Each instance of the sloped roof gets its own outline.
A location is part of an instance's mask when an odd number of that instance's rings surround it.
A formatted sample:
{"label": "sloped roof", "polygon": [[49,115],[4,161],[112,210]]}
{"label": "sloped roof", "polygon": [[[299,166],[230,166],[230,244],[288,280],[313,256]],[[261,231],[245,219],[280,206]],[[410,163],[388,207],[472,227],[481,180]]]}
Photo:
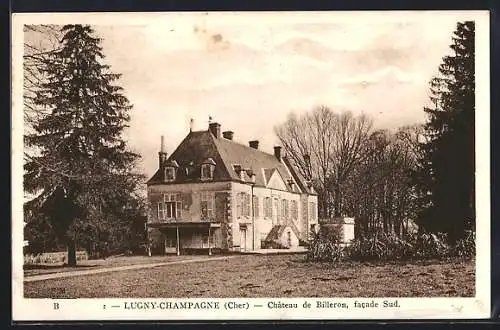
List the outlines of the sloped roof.
{"label": "sloped roof", "polygon": [[[212,158],[216,165],[215,167],[213,181],[224,181],[232,180],[222,160],[215,144],[213,135],[207,131],[191,131],[184,139],[173,153],[167,158],[167,163],[174,160],[179,164],[179,169],[177,173],[176,180],[172,183],[201,182],[200,174],[201,164],[205,162],[208,158]],[[147,183],[148,184],[163,183],[161,170],[159,169]]]}
{"label": "sloped roof", "polygon": [[274,225],[271,230],[268,234],[265,239],[266,242],[270,242],[273,241],[278,240],[282,233],[286,227],[287,226],[281,225]]}
{"label": "sloped roof", "polygon": [[301,191],[311,194],[315,194],[315,192],[307,186],[307,181],[302,175],[292,164],[288,158],[289,157],[283,157],[283,161],[290,170],[291,173],[296,183],[298,184]]}
{"label": "sloped roof", "polygon": [[266,242],[269,242],[279,240],[279,239],[283,233],[286,228],[289,227],[296,236],[299,237],[299,234],[295,226],[285,225],[275,225],[268,234],[265,239]]}
{"label": "sloped roof", "polygon": [[[290,186],[286,184],[288,180],[293,179],[303,192],[311,193],[304,182],[299,182],[296,180],[304,180],[298,174],[297,170],[290,168],[291,164],[284,159],[280,161],[273,155],[250,147],[222,137],[217,138],[209,131],[193,131],[188,134],[173,153],[168,157],[167,162],[175,161],[179,164],[179,168],[176,179],[173,183],[201,182],[200,175],[200,166],[210,157],[216,164],[212,181],[240,181],[251,182],[251,178],[246,170],[250,169],[255,175],[255,184],[258,186],[266,186],[273,173],[277,170],[284,181],[288,190],[292,191]],[[159,169],[147,183],[148,184],[165,183],[161,180],[162,174]],[[240,165],[243,173],[241,177],[234,169],[233,165]]]}

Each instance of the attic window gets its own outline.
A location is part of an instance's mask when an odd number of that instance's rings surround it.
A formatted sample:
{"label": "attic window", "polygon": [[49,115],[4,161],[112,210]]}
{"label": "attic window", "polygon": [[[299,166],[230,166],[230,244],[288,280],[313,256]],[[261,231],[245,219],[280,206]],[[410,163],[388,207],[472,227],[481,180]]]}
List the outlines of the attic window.
{"label": "attic window", "polygon": [[164,171],[165,171],[164,175],[165,181],[170,182],[175,180],[176,175],[175,168],[173,167],[166,167]]}
{"label": "attic window", "polygon": [[202,163],[201,168],[201,179],[204,180],[212,180],[215,167],[216,164],[212,158],[208,158],[207,160]]}

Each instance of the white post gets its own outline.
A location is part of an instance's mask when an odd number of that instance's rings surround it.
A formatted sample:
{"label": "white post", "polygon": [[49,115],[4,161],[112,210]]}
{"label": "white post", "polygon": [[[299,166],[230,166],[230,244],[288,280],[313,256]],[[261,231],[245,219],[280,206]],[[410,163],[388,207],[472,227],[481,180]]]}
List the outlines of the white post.
{"label": "white post", "polygon": [[208,231],[208,244],[209,248],[208,253],[210,257],[212,254],[211,250],[211,246],[210,233],[211,233],[210,229],[210,225],[209,224]]}
{"label": "white post", "polygon": [[181,255],[180,254],[180,249],[179,234],[179,229],[177,225],[176,229],[177,241],[177,256]]}

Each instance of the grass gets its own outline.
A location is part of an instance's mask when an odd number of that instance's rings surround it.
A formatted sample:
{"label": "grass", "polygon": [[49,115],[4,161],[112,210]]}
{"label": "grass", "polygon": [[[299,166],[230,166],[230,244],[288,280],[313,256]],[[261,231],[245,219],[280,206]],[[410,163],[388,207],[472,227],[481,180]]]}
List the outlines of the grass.
{"label": "grass", "polygon": [[105,259],[89,260],[82,260],[78,262],[76,267],[71,267],[67,266],[62,262],[48,264],[44,263],[36,264],[24,264],[24,275],[29,276],[41,274],[58,273],[79,270],[95,269],[113,267],[143,264],[168,262],[188,259],[192,259],[194,257],[185,255],[181,256],[171,255],[166,256],[154,256],[150,257],[144,256],[113,256]]}
{"label": "grass", "polygon": [[186,264],[178,264],[146,269],[74,277],[24,283],[25,297],[32,298],[133,298],[141,297],[162,298],[181,297],[185,298],[206,297],[218,298],[241,297],[473,297],[475,293],[475,275],[473,262],[447,261],[427,261],[407,263],[385,263],[375,264],[348,262],[334,265],[304,262],[304,255],[270,255],[266,256],[242,255],[230,259]]}

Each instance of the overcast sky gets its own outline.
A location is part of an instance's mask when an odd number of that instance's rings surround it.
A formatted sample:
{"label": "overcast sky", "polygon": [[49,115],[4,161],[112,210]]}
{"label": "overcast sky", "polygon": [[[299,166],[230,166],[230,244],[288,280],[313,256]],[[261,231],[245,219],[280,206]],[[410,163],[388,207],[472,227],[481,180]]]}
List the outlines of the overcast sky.
{"label": "overcast sky", "polygon": [[276,140],[272,127],[284,121],[290,112],[301,113],[323,103],[338,111],[349,110],[358,113],[362,111],[374,118],[376,127],[391,128],[424,121],[423,107],[428,101],[428,82],[436,72],[443,56],[448,53],[452,34],[459,17],[455,14],[435,14],[423,12],[409,16],[397,12],[380,14],[304,14],[297,16],[258,14],[220,15],[216,14],[157,17],[147,23],[94,26],[96,31],[103,39],[102,44],[107,62],[114,72],[124,74],[119,82],[134,107],[127,136],[130,146],[142,155],[142,168],[149,178],[156,169],[161,135],[165,135],[167,151],[169,155],[188,133],[190,117],[194,119],[196,130],[207,129],[209,116],[222,125],[222,129],[235,131],[235,140],[245,144],[250,140],[257,139],[261,141],[261,149],[271,152]]}

